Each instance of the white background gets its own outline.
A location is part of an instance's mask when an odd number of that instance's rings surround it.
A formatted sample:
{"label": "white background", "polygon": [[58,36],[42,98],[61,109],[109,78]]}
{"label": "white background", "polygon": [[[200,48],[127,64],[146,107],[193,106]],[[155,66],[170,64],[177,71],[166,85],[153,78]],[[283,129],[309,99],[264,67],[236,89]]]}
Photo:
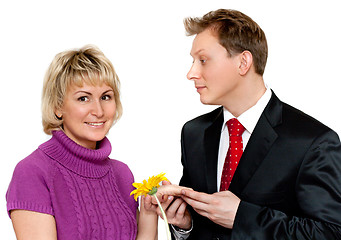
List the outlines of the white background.
{"label": "white background", "polygon": [[[188,120],[211,110],[215,106],[205,106],[201,104],[193,83],[186,79],[186,74],[190,67],[192,60],[189,54],[192,38],[184,35],[183,18],[190,16],[201,16],[211,10],[222,8],[238,9],[251,17],[265,30],[269,47],[269,56],[264,78],[280,99],[300,109],[334,129],[337,133],[341,134],[340,93],[340,64],[341,48],[340,25],[341,21],[339,4],[337,0],[313,1],[295,0],[283,1],[225,0],[141,1],[137,0],[123,1],[86,0],[78,1],[67,0],[51,1],[17,1],[13,0],[0,2],[0,82],[0,124],[1,128],[0,161],[0,239],[15,239],[10,220],[6,214],[5,194],[15,165],[50,137],[43,133],[41,124],[40,101],[43,77],[48,66],[56,54],[64,50],[90,44],[96,44],[113,63],[120,78],[122,86],[121,90],[124,113],[121,119],[111,130],[108,136],[113,148],[111,156],[128,164],[135,176],[136,181],[141,181],[149,176],[164,172],[172,182],[177,183],[181,177],[180,150],[180,133],[182,125]],[[163,221],[160,222],[159,232],[160,240],[165,239]]]}

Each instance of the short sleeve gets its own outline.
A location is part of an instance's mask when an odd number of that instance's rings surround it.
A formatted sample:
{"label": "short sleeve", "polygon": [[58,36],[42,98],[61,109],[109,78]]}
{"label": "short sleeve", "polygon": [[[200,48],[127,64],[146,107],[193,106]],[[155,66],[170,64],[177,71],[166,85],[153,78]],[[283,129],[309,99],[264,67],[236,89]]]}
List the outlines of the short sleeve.
{"label": "short sleeve", "polygon": [[7,205],[7,209],[9,216],[11,210],[18,209],[26,210],[49,214],[54,216],[54,212],[52,206],[48,181],[48,177],[51,177],[48,168],[46,157],[40,150],[36,150],[36,151],[26,158],[18,163],[15,169],[9,186],[6,195]]}

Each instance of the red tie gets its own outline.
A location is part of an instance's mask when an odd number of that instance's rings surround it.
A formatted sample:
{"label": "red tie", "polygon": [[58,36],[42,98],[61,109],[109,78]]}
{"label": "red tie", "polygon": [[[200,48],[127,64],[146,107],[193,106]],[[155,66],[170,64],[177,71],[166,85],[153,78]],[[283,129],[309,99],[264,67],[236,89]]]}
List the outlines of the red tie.
{"label": "red tie", "polygon": [[243,146],[242,135],[245,129],[243,125],[239,123],[239,121],[235,118],[233,118],[228,121],[227,120],[227,125],[229,133],[229,140],[230,142],[228,151],[226,156],[225,161],[223,168],[221,180],[220,191],[223,191],[228,190],[230,184],[232,180],[234,174],[239,162],[241,156],[243,152]]}

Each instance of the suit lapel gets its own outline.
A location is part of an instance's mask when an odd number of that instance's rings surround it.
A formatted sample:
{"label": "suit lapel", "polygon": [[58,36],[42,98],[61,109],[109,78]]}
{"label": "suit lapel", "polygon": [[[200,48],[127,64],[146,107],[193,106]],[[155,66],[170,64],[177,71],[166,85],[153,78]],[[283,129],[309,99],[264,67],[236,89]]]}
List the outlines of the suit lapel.
{"label": "suit lapel", "polygon": [[213,193],[217,191],[217,165],[219,146],[221,131],[222,126],[223,122],[223,108],[220,108],[220,110],[210,126],[205,130],[204,141],[204,145],[206,162],[206,177],[207,183],[208,193]]}
{"label": "suit lapel", "polygon": [[275,140],[277,139],[277,134],[273,128],[277,125],[281,123],[282,115],[282,104],[273,92],[272,96],[268,104],[264,110],[251,136],[239,163],[230,186],[229,190],[233,192],[239,197],[242,191],[257,169],[266,156]]}

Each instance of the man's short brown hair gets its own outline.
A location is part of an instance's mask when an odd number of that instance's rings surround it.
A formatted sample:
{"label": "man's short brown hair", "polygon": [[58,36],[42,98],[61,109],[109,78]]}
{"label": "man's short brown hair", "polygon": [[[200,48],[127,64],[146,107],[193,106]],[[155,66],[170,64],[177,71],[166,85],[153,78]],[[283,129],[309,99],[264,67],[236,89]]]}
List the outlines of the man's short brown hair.
{"label": "man's short brown hair", "polygon": [[241,53],[246,50],[251,52],[256,73],[262,76],[264,72],[268,54],[268,49],[265,35],[263,31],[256,22],[246,15],[236,10],[221,9],[209,12],[202,17],[190,17],[185,19],[184,24],[188,36],[198,34],[209,28],[211,28],[215,34],[216,33],[221,45],[225,48],[230,56]]}

